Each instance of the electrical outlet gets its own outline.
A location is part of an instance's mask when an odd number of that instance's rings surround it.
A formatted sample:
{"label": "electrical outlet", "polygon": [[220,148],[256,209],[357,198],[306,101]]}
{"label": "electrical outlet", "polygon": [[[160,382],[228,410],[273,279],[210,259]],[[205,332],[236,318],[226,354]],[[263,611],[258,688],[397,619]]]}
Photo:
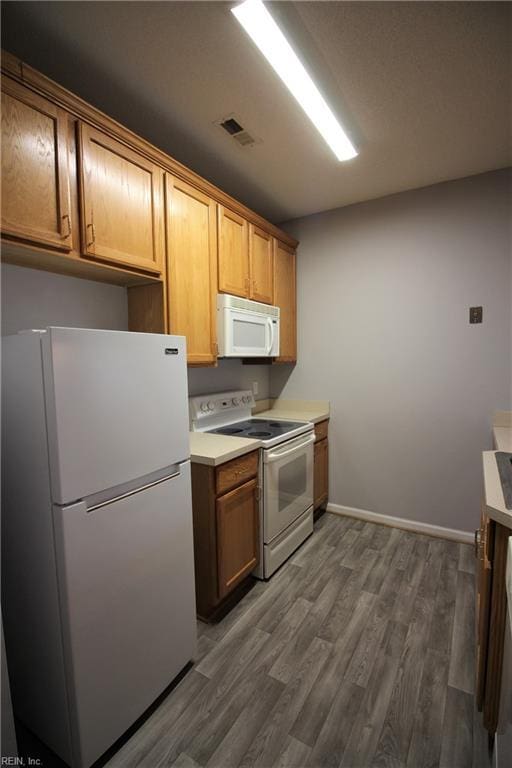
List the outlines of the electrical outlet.
{"label": "electrical outlet", "polygon": [[253,395],[255,396],[257,395],[259,390],[259,386],[258,381],[253,381],[252,383],[252,387]]}
{"label": "electrical outlet", "polygon": [[482,319],[483,309],[481,305],[476,307],[470,307],[469,312],[469,320],[470,324],[482,323]]}

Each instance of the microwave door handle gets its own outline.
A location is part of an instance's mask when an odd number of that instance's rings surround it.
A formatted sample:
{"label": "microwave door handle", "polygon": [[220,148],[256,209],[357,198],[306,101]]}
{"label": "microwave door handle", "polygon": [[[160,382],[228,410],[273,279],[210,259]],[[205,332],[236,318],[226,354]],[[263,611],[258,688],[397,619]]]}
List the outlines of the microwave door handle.
{"label": "microwave door handle", "polygon": [[279,460],[291,454],[299,451],[311,444],[315,442],[315,437],[314,432],[307,440],[300,444],[296,445],[292,448],[286,451],[279,453],[269,453],[265,459],[266,463],[271,463]]}
{"label": "microwave door handle", "polygon": [[267,323],[269,330],[269,343],[268,348],[266,351],[266,356],[270,356],[273,347],[274,341],[274,331],[272,322],[271,318],[267,318]]}
{"label": "microwave door handle", "polygon": [[273,321],[270,317],[269,319],[270,328],[271,334],[271,338],[270,345],[269,354],[271,354],[274,344],[274,335],[275,337]]}

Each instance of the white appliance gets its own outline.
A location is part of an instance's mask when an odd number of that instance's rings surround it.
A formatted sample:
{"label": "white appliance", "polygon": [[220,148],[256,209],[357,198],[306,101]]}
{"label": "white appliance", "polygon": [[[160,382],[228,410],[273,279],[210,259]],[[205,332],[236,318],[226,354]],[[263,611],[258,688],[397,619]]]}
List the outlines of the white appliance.
{"label": "white appliance", "polygon": [[280,308],[226,294],[217,294],[217,314],[218,352],[220,357],[275,357],[279,355],[279,336]]}
{"label": "white appliance", "polygon": [[262,557],[254,573],[258,578],[268,578],[300,545],[313,531],[313,493],[314,425],[309,422],[255,418],[250,417],[255,402],[251,391],[233,391],[189,398],[190,424],[192,430],[260,440],[260,550]]}
{"label": "white appliance", "polygon": [[52,327],[3,339],[3,480],[2,545],[4,626],[15,714],[44,742],[72,767],[87,768],[108,749],[162,692],[193,657],[196,650],[194,569],[187,403],[186,353],[184,337]]}

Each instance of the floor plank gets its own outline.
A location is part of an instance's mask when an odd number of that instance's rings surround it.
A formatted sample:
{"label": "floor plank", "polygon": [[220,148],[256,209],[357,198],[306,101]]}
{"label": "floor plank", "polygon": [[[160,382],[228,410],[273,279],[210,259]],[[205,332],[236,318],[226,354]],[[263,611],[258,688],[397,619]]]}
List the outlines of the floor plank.
{"label": "floor plank", "polygon": [[474,590],[474,576],[464,571],[457,571],[457,585],[455,611],[453,626],[449,679],[449,685],[471,694],[474,693],[475,661],[474,622],[475,601]]}
{"label": "floor plank", "polygon": [[439,763],[439,768],[467,768],[472,765],[473,743],[473,697],[465,692],[449,686],[447,692],[444,722],[443,724],[441,753]]}

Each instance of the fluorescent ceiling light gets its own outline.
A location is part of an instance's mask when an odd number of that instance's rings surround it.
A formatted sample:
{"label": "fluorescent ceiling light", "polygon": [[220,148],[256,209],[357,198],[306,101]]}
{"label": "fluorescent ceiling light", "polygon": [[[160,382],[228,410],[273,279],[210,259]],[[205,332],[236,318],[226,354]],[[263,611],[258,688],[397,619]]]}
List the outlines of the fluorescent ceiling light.
{"label": "fluorescent ceiling light", "polygon": [[351,159],[358,154],[348,137],[280,29],[261,0],[246,0],[231,11],[275,70],[340,161]]}

